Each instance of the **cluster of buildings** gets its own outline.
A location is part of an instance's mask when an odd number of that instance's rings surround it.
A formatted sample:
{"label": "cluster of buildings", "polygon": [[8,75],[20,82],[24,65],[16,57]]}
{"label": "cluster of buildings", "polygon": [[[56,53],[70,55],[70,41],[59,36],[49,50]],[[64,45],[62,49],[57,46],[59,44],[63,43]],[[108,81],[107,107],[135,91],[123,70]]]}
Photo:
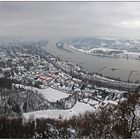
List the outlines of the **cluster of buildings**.
{"label": "cluster of buildings", "polygon": [[[48,53],[41,49],[41,47],[35,47],[39,45],[32,43],[34,44],[29,46],[27,45],[8,45],[8,44],[4,46],[1,45],[0,50],[1,51],[0,58],[0,76],[2,77],[6,77],[10,78],[16,83],[28,86],[33,86],[39,88],[45,88],[49,87],[68,93],[72,94],[74,93],[79,94],[81,98],[90,98],[90,97],[95,99],[97,96],[100,100],[103,96],[104,100],[107,96],[111,96],[113,99],[117,93],[117,97],[121,93],[123,97],[123,93],[127,91],[129,89],[134,89],[139,85],[137,85],[133,83],[128,83],[120,81],[118,81],[110,79],[94,74],[92,74],[78,66],[73,64],[69,62],[60,60],[60,58],[54,56]],[[107,90],[110,89],[115,89],[114,91],[112,90]]]}

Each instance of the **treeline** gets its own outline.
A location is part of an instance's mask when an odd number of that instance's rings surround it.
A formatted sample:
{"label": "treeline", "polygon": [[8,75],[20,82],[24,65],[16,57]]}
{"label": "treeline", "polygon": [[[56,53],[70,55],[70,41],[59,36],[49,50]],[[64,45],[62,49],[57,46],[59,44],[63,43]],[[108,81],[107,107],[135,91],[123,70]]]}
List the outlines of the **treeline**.
{"label": "treeline", "polygon": [[7,78],[0,78],[0,88],[6,88],[11,89],[12,85],[12,80]]}
{"label": "treeline", "polygon": [[100,107],[99,110],[93,113],[89,112],[84,113],[86,114],[81,114],[78,116],[74,116],[70,119],[68,120],[64,120],[60,119],[58,120],[50,119],[33,119],[33,115],[28,121],[26,119],[26,121],[22,118],[11,118],[1,117],[0,120],[0,138],[140,138],[140,119],[137,113],[140,103],[140,95],[138,94],[130,94],[130,95],[127,100],[120,102],[116,105],[109,105],[104,107]]}

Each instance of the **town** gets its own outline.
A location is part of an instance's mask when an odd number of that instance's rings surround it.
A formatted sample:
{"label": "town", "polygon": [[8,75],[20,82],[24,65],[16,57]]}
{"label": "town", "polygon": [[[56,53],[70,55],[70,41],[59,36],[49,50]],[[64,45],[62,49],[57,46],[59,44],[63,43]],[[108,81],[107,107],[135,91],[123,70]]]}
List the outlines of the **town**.
{"label": "town", "polygon": [[[71,63],[67,61],[63,61],[59,58],[43,50],[40,42],[16,43],[3,43],[0,47],[1,54],[0,55],[0,68],[1,66],[0,75],[1,78],[6,78],[12,81],[14,88],[12,88],[13,95],[8,95],[12,90],[8,90],[6,94],[1,96],[1,107],[4,110],[0,113],[8,114],[8,111],[6,110],[7,104],[15,108],[17,114],[20,115],[26,112],[51,109],[70,109],[78,102],[85,103],[92,107],[95,107],[97,103],[101,103],[104,101],[115,101],[120,100],[127,97],[130,92],[136,92],[139,88],[139,84],[125,82],[111,79],[103,77],[94,73],[90,73],[79,66]],[[55,98],[51,96],[57,96]]]}

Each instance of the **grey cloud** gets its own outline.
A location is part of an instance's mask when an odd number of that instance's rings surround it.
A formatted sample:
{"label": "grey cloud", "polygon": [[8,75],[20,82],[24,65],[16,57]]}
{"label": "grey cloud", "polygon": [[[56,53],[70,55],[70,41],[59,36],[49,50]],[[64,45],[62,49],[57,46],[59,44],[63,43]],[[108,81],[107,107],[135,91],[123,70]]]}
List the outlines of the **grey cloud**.
{"label": "grey cloud", "polygon": [[63,37],[68,36],[106,36],[129,37],[134,38],[136,37],[140,37],[139,28],[140,30],[140,25],[138,25],[140,22],[140,11],[139,13],[140,6],[140,2],[0,2],[0,36],[4,35],[5,36],[37,36],[41,37],[50,36],[59,36]]}

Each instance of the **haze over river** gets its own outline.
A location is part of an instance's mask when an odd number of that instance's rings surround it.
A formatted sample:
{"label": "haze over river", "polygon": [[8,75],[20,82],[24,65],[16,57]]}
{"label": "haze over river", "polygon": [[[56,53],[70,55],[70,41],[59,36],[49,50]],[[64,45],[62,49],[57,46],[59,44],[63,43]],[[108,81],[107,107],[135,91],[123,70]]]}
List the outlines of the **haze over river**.
{"label": "haze over river", "polygon": [[[66,60],[76,64],[78,64],[89,71],[90,72],[98,72],[105,76],[109,76],[117,78],[119,78],[122,80],[128,80],[129,74],[131,75],[130,77],[130,81],[134,81],[139,80],[140,82],[140,60],[129,59],[119,58],[120,59],[114,58],[104,57],[94,56],[71,50],[73,52],[69,52],[58,48],[56,46],[57,41],[55,41],[51,39],[45,49],[49,52],[56,56],[60,57],[62,60],[66,61]],[[118,70],[111,70],[112,68]],[[65,48],[68,49],[70,48]],[[134,71],[136,72],[131,72]]]}

